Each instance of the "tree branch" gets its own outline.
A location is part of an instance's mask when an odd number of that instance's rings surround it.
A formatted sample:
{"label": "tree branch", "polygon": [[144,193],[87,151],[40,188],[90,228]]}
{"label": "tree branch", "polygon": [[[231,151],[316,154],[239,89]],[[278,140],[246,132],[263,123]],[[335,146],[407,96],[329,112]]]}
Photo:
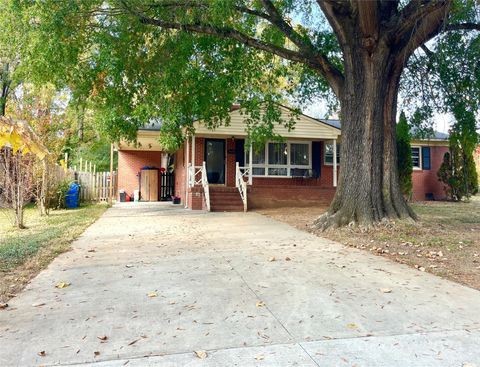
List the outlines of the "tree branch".
{"label": "tree branch", "polygon": [[[429,8],[428,13],[425,8],[419,13],[422,13],[418,19],[410,19],[408,23],[413,23],[408,33],[401,35],[399,34],[396,42],[396,46],[399,51],[397,54],[396,61],[397,67],[400,71],[406,63],[408,59],[415,50],[423,45],[428,41],[441,32],[447,18],[448,11],[451,5],[451,0],[444,0],[437,2],[434,1],[424,6]],[[425,2],[425,0],[418,0],[417,2]],[[408,30],[405,27],[403,31]]]}
{"label": "tree branch", "polygon": [[450,6],[453,0],[411,0],[394,20],[398,26],[392,28],[392,32],[390,32],[389,36],[393,37],[396,44],[401,47],[410,40],[413,36],[418,34],[421,26],[425,27],[427,23],[438,15],[438,11],[444,12],[443,16],[446,17],[447,13],[446,11]]}
{"label": "tree branch", "polygon": [[307,40],[295,31],[291,25],[286,22],[271,0],[261,0],[262,3],[270,17],[269,21],[274,25],[289,39],[293,42],[306,57],[316,59],[321,67],[320,72],[327,80],[336,93],[340,93],[343,86],[343,80],[344,78],[341,72],[334,66],[333,66],[325,55],[317,51],[309,40]]}
{"label": "tree branch", "polygon": [[480,24],[478,23],[461,23],[459,24],[450,24],[445,26],[444,31],[467,30],[473,30],[480,31]]}
{"label": "tree branch", "polygon": [[[225,39],[231,39],[237,41],[246,46],[270,53],[281,57],[288,60],[304,64],[319,72],[327,81],[339,97],[343,84],[343,75],[334,65],[330,63],[326,56],[317,52],[311,43],[307,43],[282,17],[271,1],[263,1],[269,12],[268,14],[254,10],[241,7],[233,7],[238,11],[243,11],[249,14],[258,16],[268,21],[279,29],[299,48],[299,52],[265,42],[235,29],[231,27],[218,26],[201,22],[185,23],[164,20],[147,16],[144,12],[134,9],[128,5],[127,0],[120,0],[126,11],[137,17],[141,23],[157,26],[162,28],[171,29],[213,36]],[[203,5],[199,2],[177,1],[167,2],[155,5],[171,7],[174,6],[188,6],[192,4],[199,6]]]}
{"label": "tree branch", "polygon": [[[207,3],[199,1],[186,0],[180,1],[182,0],[176,0],[172,1],[168,1],[160,3],[150,4],[146,6],[153,8],[200,8],[204,7],[207,11],[210,5]],[[246,7],[242,6],[232,6],[232,9],[239,12],[262,18],[266,20],[270,20],[270,17],[266,14],[260,11]]]}
{"label": "tree branch", "polygon": [[318,68],[319,64],[318,63],[308,59],[301,53],[267,43],[252,37],[232,28],[219,27],[215,26],[198,23],[184,24],[174,22],[170,22],[142,16],[139,19],[141,23],[152,25],[168,29],[173,29],[195,33],[214,36],[225,39],[230,39],[235,40],[245,45],[259,50],[268,52],[289,60],[306,64]]}
{"label": "tree branch", "polygon": [[436,54],[428,48],[425,44],[421,44],[423,45],[420,45],[420,47],[429,58],[431,58]]}

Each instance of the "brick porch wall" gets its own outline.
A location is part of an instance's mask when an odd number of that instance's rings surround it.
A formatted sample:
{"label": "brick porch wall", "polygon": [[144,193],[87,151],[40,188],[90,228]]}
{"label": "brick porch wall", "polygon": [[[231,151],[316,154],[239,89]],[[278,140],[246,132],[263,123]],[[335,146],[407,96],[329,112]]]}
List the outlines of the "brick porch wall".
{"label": "brick porch wall", "polygon": [[[300,206],[317,205],[328,205],[334,196],[335,190],[333,186],[333,166],[322,164],[321,171],[321,177],[317,179],[280,178],[276,177],[253,177],[253,184],[250,188],[249,207],[285,206],[292,205]],[[438,181],[437,173],[443,160],[443,156],[449,149],[445,146],[431,146],[431,170],[414,170],[413,175],[413,200],[418,201],[425,200],[425,193],[433,193],[435,199],[440,200],[445,198],[443,184]],[[184,204],[185,184],[184,146],[176,153],[175,190],[176,195],[182,198]],[[235,148],[234,141],[227,139],[227,185],[233,187],[235,186],[235,154],[228,153]],[[196,138],[196,165],[201,165],[203,161],[204,147],[204,138]],[[340,166],[338,166],[338,176],[340,173]],[[312,187],[307,191],[306,187]]]}
{"label": "brick porch wall", "polygon": [[174,162],[175,168],[174,167],[175,182],[175,186],[174,191],[176,196],[181,198],[181,204],[185,205],[184,197],[186,185],[186,177],[185,146],[182,146],[175,154]]}
{"label": "brick porch wall", "polygon": [[[256,208],[282,206],[305,206],[328,205],[332,199],[335,192],[333,185],[333,166],[322,164],[321,171],[321,177],[317,179],[287,178],[275,177],[253,177],[253,185],[249,187],[249,207]],[[183,205],[185,202],[185,167],[186,163],[185,150],[184,146],[175,153],[175,195],[181,197]],[[235,187],[235,167],[236,161],[235,152],[235,141],[231,138],[226,139],[226,186],[231,187]],[[203,196],[203,189],[196,187],[192,189],[188,188],[188,207],[194,209],[204,209]],[[205,138],[200,137],[196,137],[195,144],[195,165],[199,166],[203,164],[204,156]]]}
{"label": "brick porch wall", "polygon": [[444,155],[448,150],[448,147],[444,146],[430,146],[431,156],[431,170],[414,170],[412,175],[413,189],[413,201],[421,201],[426,199],[425,195],[428,193],[433,193],[435,200],[441,200],[446,198],[443,184],[438,180],[437,173],[442,163]]}
{"label": "brick porch wall", "polygon": [[160,168],[161,162],[161,151],[137,151],[119,150],[118,155],[118,189],[125,189],[128,195],[133,195],[133,191],[139,189],[139,179],[138,174],[142,167],[147,166],[152,166]]}

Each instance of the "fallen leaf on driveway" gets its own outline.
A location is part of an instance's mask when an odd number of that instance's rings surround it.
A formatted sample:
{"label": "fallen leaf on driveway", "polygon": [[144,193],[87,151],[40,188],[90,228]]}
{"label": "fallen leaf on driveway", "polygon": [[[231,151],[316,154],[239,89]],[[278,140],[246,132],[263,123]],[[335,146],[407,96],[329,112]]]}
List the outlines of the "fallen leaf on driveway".
{"label": "fallen leaf on driveway", "polygon": [[45,351],[41,351],[37,353],[38,355],[42,357],[46,356],[46,352]]}
{"label": "fallen leaf on driveway", "polygon": [[257,354],[255,357],[256,360],[264,360],[265,356],[262,354]]}
{"label": "fallen leaf on driveway", "polygon": [[101,335],[103,336],[97,336],[98,339],[102,341],[105,341],[109,338],[105,335]]}
{"label": "fallen leaf on driveway", "polygon": [[285,261],[291,261],[291,258],[287,256],[285,259]]}
{"label": "fallen leaf on driveway", "polygon": [[0,309],[4,309],[8,307],[8,304],[6,303],[0,303]]}
{"label": "fallen leaf on driveway", "polygon": [[348,326],[347,327],[350,329],[358,329],[358,326],[354,323],[350,323],[346,325]]}
{"label": "fallen leaf on driveway", "polygon": [[100,352],[98,351],[94,351],[94,356],[96,357],[100,355]]}
{"label": "fallen leaf on driveway", "polygon": [[275,257],[271,257],[267,260],[270,262],[272,262],[276,260],[276,258]]}
{"label": "fallen leaf on driveway", "polygon": [[208,355],[206,351],[202,350],[198,350],[200,351],[194,351],[195,356],[198,358],[203,359],[207,358]]}
{"label": "fallen leaf on driveway", "polygon": [[256,307],[264,307],[265,305],[266,304],[262,301],[257,301],[256,303]]}
{"label": "fallen leaf on driveway", "polygon": [[132,341],[129,343],[128,344],[129,346],[133,345],[140,340],[142,339],[140,338],[138,339],[136,339]]}
{"label": "fallen leaf on driveway", "polygon": [[392,291],[391,289],[387,288],[382,288],[379,290],[383,293],[391,293]]}
{"label": "fallen leaf on driveway", "polygon": [[146,295],[151,298],[156,297],[158,296],[157,292],[150,292]]}
{"label": "fallen leaf on driveway", "polygon": [[71,285],[71,283],[65,282],[60,282],[54,287],[61,289],[65,288]]}

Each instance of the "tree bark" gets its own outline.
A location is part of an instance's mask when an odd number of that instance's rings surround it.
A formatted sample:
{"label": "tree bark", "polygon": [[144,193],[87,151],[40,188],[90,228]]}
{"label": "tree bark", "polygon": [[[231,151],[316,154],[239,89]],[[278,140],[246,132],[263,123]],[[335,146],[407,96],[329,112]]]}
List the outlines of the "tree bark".
{"label": "tree bark", "polygon": [[[328,212],[321,216],[315,223],[320,228],[338,227],[354,223],[364,227],[368,227],[385,219],[416,219],[415,215],[408,205],[401,192],[398,176],[395,127],[396,123],[397,98],[401,69],[395,63],[395,54],[386,43],[380,42],[374,47],[348,47],[344,50],[345,60],[345,79],[344,88],[340,97],[342,126],[341,149],[341,165],[338,189]],[[358,39],[358,43],[363,41]]]}
{"label": "tree bark", "polygon": [[0,80],[0,116],[5,116],[7,99],[10,89],[11,82],[10,78],[9,69],[9,65],[10,64],[6,63],[1,71]]}

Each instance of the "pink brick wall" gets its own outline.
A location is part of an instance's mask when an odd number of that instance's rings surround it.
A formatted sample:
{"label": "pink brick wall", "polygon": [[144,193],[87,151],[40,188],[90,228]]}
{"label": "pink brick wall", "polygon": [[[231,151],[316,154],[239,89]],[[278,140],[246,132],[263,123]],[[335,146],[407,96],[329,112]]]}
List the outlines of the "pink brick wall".
{"label": "pink brick wall", "polygon": [[120,150],[118,153],[118,189],[125,189],[128,195],[133,195],[133,191],[139,189],[139,179],[138,174],[142,167],[149,166],[160,168],[161,162],[161,151],[136,151]]}
{"label": "pink brick wall", "polygon": [[175,196],[182,198],[182,204],[184,204],[184,197],[186,185],[186,177],[185,146],[182,146],[175,154],[174,162],[175,168],[174,167],[175,181]]}
{"label": "pink brick wall", "polygon": [[413,200],[418,201],[425,200],[425,193],[433,193],[435,199],[440,200],[445,198],[444,185],[438,180],[437,173],[443,160],[444,155],[448,150],[448,146],[430,146],[431,162],[431,170],[414,170],[412,175],[413,189]]}
{"label": "pink brick wall", "polygon": [[[272,177],[254,177],[252,186],[249,191],[250,195],[249,204],[252,208],[259,207],[290,205],[306,206],[311,205],[328,205],[334,196],[335,190],[333,186],[333,165],[324,165],[323,154],[324,150],[322,145],[322,160],[321,175],[319,179],[307,179]],[[413,175],[413,200],[425,200],[425,193],[433,193],[436,200],[445,198],[443,186],[438,180],[437,173],[443,159],[444,153],[448,151],[448,147],[442,146],[431,146],[431,170],[414,170]],[[176,153],[175,188],[176,195],[181,197],[183,203],[185,191],[185,176],[184,149],[183,147]],[[235,146],[235,141],[231,139],[226,139],[226,158],[227,162],[226,173],[226,186],[235,187],[235,165],[236,161],[234,152]],[[205,138],[196,137],[195,146],[195,162],[198,167],[203,163]],[[202,206],[201,202],[191,196],[188,203],[198,208]],[[340,167],[338,165],[337,182],[340,174]],[[195,196],[199,194],[195,191]]]}

